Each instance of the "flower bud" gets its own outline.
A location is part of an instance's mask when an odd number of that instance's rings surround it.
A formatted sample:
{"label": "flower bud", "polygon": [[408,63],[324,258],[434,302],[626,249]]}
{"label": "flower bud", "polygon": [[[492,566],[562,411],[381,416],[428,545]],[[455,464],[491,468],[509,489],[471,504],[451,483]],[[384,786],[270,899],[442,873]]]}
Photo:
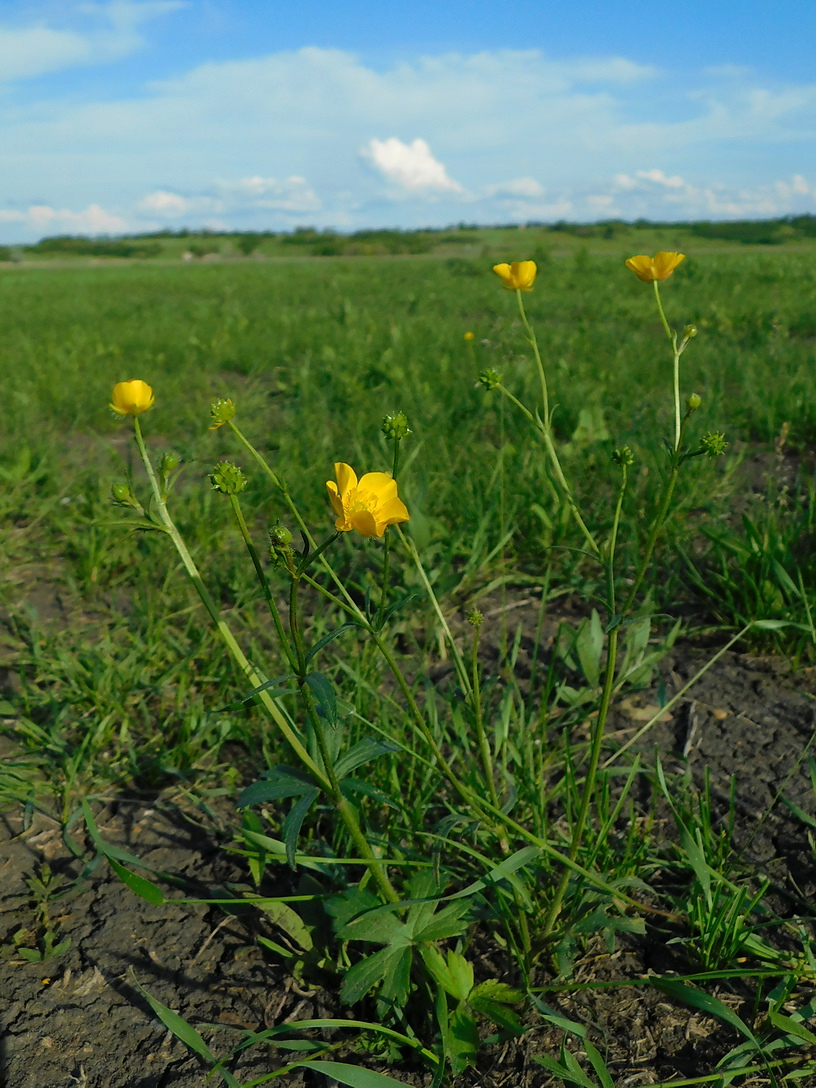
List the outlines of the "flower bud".
{"label": "flower bud", "polygon": [[177,469],[181,463],[178,455],[171,451],[163,453],[159,466],[160,473],[165,477]]}
{"label": "flower bud", "polygon": [[112,500],[116,503],[122,505],[130,505],[134,497],[132,490],[129,484],[124,482],[117,482],[112,485],[111,490]]}
{"label": "flower bud", "polygon": [[700,395],[696,393],[692,393],[688,396],[686,404],[689,411],[694,411],[700,407],[702,400]]}
{"label": "flower bud", "polygon": [[479,381],[486,390],[493,390],[502,384],[502,375],[492,368],[487,368],[480,373],[478,377]]}
{"label": "flower bud", "polygon": [[211,404],[210,413],[212,424],[209,429],[214,430],[229,422],[234,418],[236,407],[230,398],[218,398]]}
{"label": "flower bud", "polygon": [[156,400],[152,388],[140,378],[117,383],[113,389],[110,407],[115,414],[121,417],[128,415],[137,416],[150,409]]}
{"label": "flower bud", "polygon": [[292,533],[285,527],[281,525],[275,525],[269,532],[270,544],[273,549],[286,549],[291,545],[292,537]]}
{"label": "flower bud", "polygon": [[228,495],[237,495],[246,488],[248,480],[239,467],[232,463],[224,461],[217,464],[209,477],[213,489]]}
{"label": "flower bud", "polygon": [[383,434],[387,439],[400,440],[404,438],[412,432],[408,425],[408,421],[406,415],[401,411],[392,414],[386,415],[383,420],[381,428]]}
{"label": "flower bud", "polygon": [[682,337],[685,342],[692,339],[697,336],[698,330],[694,324],[688,324],[684,327]]}
{"label": "flower bud", "polygon": [[708,432],[701,438],[701,446],[707,456],[712,457],[723,456],[728,445],[723,433],[719,432]]}
{"label": "flower bud", "polygon": [[625,445],[621,447],[614,449],[611,456],[613,463],[623,466],[631,466],[634,462],[634,456],[631,449]]}

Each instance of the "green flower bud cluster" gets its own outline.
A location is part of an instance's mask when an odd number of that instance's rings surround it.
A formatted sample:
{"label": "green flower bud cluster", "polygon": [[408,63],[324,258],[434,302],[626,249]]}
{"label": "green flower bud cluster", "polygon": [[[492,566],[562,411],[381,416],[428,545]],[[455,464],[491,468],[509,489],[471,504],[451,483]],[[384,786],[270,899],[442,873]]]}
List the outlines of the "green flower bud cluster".
{"label": "green flower bud cluster", "polygon": [[224,461],[217,464],[209,477],[213,489],[228,495],[237,495],[245,489],[248,483],[248,479],[237,465]]}
{"label": "green flower bud cluster", "polygon": [[131,506],[136,502],[132,489],[129,483],[123,482],[116,482],[112,484],[111,491],[112,501],[118,505]]}
{"label": "green flower bud cluster", "polygon": [[234,417],[236,411],[236,407],[230,398],[218,398],[212,404],[210,410],[210,414],[212,422],[210,429],[214,430],[231,421]]}
{"label": "green flower bud cluster", "polygon": [[708,432],[701,438],[701,446],[706,455],[710,457],[722,456],[725,452],[728,444],[723,433],[719,432]]}
{"label": "green flower bud cluster", "polygon": [[502,376],[499,372],[492,368],[487,368],[479,374],[478,379],[482,386],[487,390],[493,390],[502,384]]}
{"label": "green flower bud cluster", "polygon": [[269,531],[270,546],[275,550],[286,549],[290,547],[292,540],[292,533],[285,527],[278,524]]}
{"label": "green flower bud cluster", "polygon": [[159,467],[160,473],[165,476],[176,470],[179,466],[181,462],[179,456],[171,450],[162,455]]}
{"label": "green flower bud cluster", "polygon": [[466,618],[468,623],[475,628],[479,628],[483,622],[484,618],[484,614],[477,608],[473,608],[467,612]]}
{"label": "green flower bud cluster", "polygon": [[111,498],[114,505],[133,509],[139,514],[144,516],[144,511],[134,492],[129,482],[117,481],[111,485]]}
{"label": "green flower bud cluster", "polygon": [[387,439],[400,440],[412,433],[406,415],[401,411],[392,414],[386,415],[383,420],[381,428],[383,434]]}
{"label": "green flower bud cluster", "polygon": [[622,466],[631,466],[634,462],[634,457],[633,453],[629,447],[625,445],[621,447],[614,449],[611,456],[613,463]]}

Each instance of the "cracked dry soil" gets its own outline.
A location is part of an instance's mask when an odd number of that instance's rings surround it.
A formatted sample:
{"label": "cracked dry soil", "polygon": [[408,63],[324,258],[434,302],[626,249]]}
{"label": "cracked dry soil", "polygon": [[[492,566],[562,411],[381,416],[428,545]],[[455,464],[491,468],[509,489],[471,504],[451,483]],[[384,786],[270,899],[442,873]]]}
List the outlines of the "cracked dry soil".
{"label": "cracked dry soil", "polygon": [[[68,953],[39,965],[8,954],[0,963],[0,1083],[11,1088],[194,1088],[205,1085],[207,1066],[163,1028],[140,993],[137,983],[200,1029],[212,1051],[219,1056],[241,1041],[237,1027],[258,1030],[287,1020],[348,1015],[331,991],[300,989],[283,968],[265,958],[255,939],[264,920],[204,906],[153,906],[132,893],[101,863],[72,894],[54,904],[61,938],[72,938]],[[799,887],[797,902],[784,889],[775,893],[774,907],[783,915],[801,914],[801,904],[816,899],[816,864],[802,824],[778,801],[767,816],[778,792],[814,816],[814,795],[801,754],[812,737],[816,715],[816,669],[790,674],[783,661],[732,653],[722,658],[643,742],[645,753],[656,748],[672,770],[686,762],[698,783],[708,766],[715,798],[724,810],[730,775],[737,779],[737,846],[779,887]],[[645,986],[545,996],[550,1006],[589,1026],[618,1084],[632,1087],[708,1071],[739,1041],[734,1030],[693,1010],[674,1005],[653,988]],[[187,878],[207,894],[247,878],[240,865],[222,850],[224,832],[169,803],[146,804],[120,799],[99,815],[101,833],[155,868]],[[63,878],[76,879],[85,865],[66,849],[59,825],[38,814],[26,831],[19,811],[0,816],[0,947],[9,950],[27,880],[46,861]],[[548,1088],[556,1082],[531,1059],[535,1053],[557,1054],[559,1034],[542,1024],[517,1040],[482,1050],[479,1068],[461,1076],[460,1088]],[[623,936],[614,954],[592,946],[578,967],[578,981],[623,978],[686,968],[666,943],[666,933],[647,928],[647,937]],[[704,652],[678,646],[662,666],[662,681],[669,696],[702,666]],[[259,1049],[249,1049],[230,1068],[241,1084],[268,1073],[285,1059]],[[640,726],[656,694],[647,690],[619,706],[612,727],[623,736]],[[401,1065],[390,1068],[360,1054],[346,1059],[368,1064],[411,1086],[428,1084],[427,1073]],[[749,992],[737,984],[717,990],[718,997],[750,1021],[755,1016]],[[477,976],[502,970],[500,952],[477,938]],[[288,1074],[280,1082],[292,1087],[325,1085],[323,1077],[302,1071]],[[769,1083],[758,1077],[740,1082],[747,1088]],[[274,876],[264,891],[275,895]]]}

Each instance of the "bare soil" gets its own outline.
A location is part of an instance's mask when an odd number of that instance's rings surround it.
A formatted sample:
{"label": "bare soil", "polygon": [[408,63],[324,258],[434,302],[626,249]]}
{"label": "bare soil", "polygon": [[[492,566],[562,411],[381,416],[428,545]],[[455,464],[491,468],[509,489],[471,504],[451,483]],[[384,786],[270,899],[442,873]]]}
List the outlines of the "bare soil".
{"label": "bare soil", "polygon": [[[0,823],[0,1017],[3,1029],[0,1080],[8,1088],[196,1088],[205,1084],[207,1066],[163,1028],[140,993],[139,984],[198,1028],[216,1056],[238,1044],[241,1029],[259,1030],[288,1020],[349,1015],[332,991],[298,984],[256,944],[257,933],[273,934],[255,914],[231,915],[214,906],[152,906],[129,891],[104,863],[80,879],[75,891],[52,904],[61,939],[71,937],[71,948],[61,957],[34,964],[15,955],[11,936],[30,921],[26,881],[46,864],[68,881],[78,880],[86,862],[67,850],[59,823],[37,814],[27,829],[20,811],[8,811]],[[737,779],[736,841],[749,864],[757,866],[775,883],[775,907],[783,915],[798,915],[816,896],[816,866],[805,828],[781,803],[779,793],[815,817],[814,794],[802,756],[816,724],[816,671],[791,672],[781,660],[729,652],[639,744],[645,757],[656,749],[670,770],[688,766],[699,785],[706,767],[721,814],[726,811],[730,777]],[[590,1027],[618,1085],[636,1086],[706,1073],[739,1041],[734,1029],[672,1002],[644,983],[630,988],[585,990],[573,995],[546,994],[547,1005]],[[208,816],[167,794],[153,801],[117,798],[99,815],[101,833],[157,869],[183,877],[199,895],[215,897],[248,880],[239,860],[224,852],[232,809],[227,801]],[[461,1088],[548,1088],[556,1082],[532,1058],[537,1053],[558,1054],[559,1033],[542,1023],[517,1040],[483,1049],[479,1067],[460,1077]],[[590,946],[578,969],[578,980],[631,979],[683,968],[668,945],[666,927],[648,925],[646,937],[625,937],[614,952]],[[662,664],[660,684],[622,701],[610,728],[619,742],[642,726],[662,694],[668,698],[705,664],[706,650],[678,646]],[[271,1071],[287,1058],[261,1049],[249,1049],[229,1067],[242,1084]],[[346,1059],[380,1069],[407,1084],[428,1085],[428,1073],[405,1064],[389,1067],[359,1053]],[[718,989],[718,996],[750,1022],[757,1015],[747,990],[736,984]],[[301,1071],[287,1074],[280,1082],[295,1087],[324,1084],[322,1076]],[[484,946],[482,967],[494,975],[503,963],[500,950]],[[283,872],[267,893],[281,895],[291,877]],[[764,1077],[734,1081],[749,1088],[769,1083]],[[76,827],[68,833],[85,845]]]}

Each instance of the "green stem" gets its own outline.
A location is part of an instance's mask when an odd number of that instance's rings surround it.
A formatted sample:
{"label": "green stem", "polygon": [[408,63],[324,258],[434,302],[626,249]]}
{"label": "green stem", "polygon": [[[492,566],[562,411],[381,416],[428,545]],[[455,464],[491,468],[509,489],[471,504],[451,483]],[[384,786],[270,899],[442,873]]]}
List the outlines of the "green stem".
{"label": "green stem", "polygon": [[658,281],[654,279],[653,283],[655,298],[662,324],[673,350],[673,384],[675,415],[675,451],[679,450],[681,439],[681,414],[679,380],[679,368],[680,352],[678,348],[676,335],[671,329],[666,318],[660,295]]}
{"label": "green stem", "polygon": [[294,671],[298,666],[284,628],[277,605],[272,595],[268,580],[262,566],[259,555],[251,539],[245,519],[237,497],[231,494],[229,497],[235,518],[256,572],[257,579],[262,589],[280,641],[290,665]]}
{"label": "green stem", "polygon": [[300,675],[299,680],[301,695],[315,735],[328,782],[328,790],[336,810],[343,821],[360,857],[367,862],[381,892],[386,901],[395,904],[401,902],[400,897],[389,880],[384,865],[375,855],[363,831],[353,807],[343,793],[327,747],[323,723],[315,705],[314,698],[304,675]]}
{"label": "green stem", "polygon": [[549,405],[549,396],[545,370],[538,346],[536,335],[527,318],[523,302],[521,289],[517,289],[516,293],[521,320],[535,359],[540,381],[543,411],[542,432],[546,448],[559,484],[576,519],[583,534],[596,556],[600,554],[600,550],[592,534],[582,519],[570,487],[563,472],[553,441]]}
{"label": "green stem", "polygon": [[607,560],[607,579],[610,620],[614,619],[616,608],[616,598],[614,568],[615,551],[623,500],[627,486],[628,477],[627,464],[621,464],[622,480],[618,495],[608,547]]}
{"label": "green stem", "polygon": [[[379,604],[378,627],[381,631],[385,620],[385,610],[387,605],[389,585],[390,535],[386,531],[384,541],[384,553],[381,586],[381,595]],[[400,441],[399,437],[394,437],[394,446],[392,468],[392,479],[396,482],[398,469]]]}
{"label": "green stem", "polygon": [[500,807],[499,797],[496,789],[491,749],[484,728],[482,712],[478,655],[480,623],[474,627],[471,662],[472,685],[471,696],[477,738],[485,781],[490,795],[491,801],[496,808]]}
{"label": "green stem", "polygon": [[[593,729],[589,762],[578,814],[572,833],[572,840],[568,855],[569,861],[574,863],[580,849],[594,788],[614,683],[618,643],[619,627],[615,626],[609,633],[605,671],[600,707]],[[565,868],[562,874],[552,903],[545,922],[543,933],[545,939],[551,934],[558,916],[569,881],[569,870]]]}
{"label": "green stem", "polygon": [[[138,417],[134,417],[134,429],[137,446],[146,470],[161,522],[174,544],[184,567],[204,606],[237,664],[253,688],[261,686],[264,681],[250,664],[223,618],[205,585],[184,541],[170,516],[162,496],[157,478],[144,442]],[[267,690],[259,691],[257,697],[272,718],[291,747],[319,784],[325,788],[326,779]]]}
{"label": "green stem", "polygon": [[[289,492],[285,480],[277,475],[271,467],[234,422],[230,421],[228,425],[233,433],[239,440],[282,494],[287,507],[294,518],[300,530],[311,547],[316,547],[315,542],[305,522]],[[321,556],[320,561],[323,568],[329,575],[343,596],[351,604],[355,603],[342,581],[325,558]]]}
{"label": "green stem", "polygon": [[538,419],[502,384],[497,384],[496,388],[522,411],[526,418],[541,435],[551,462],[555,476],[580,529],[595,556],[600,555],[600,550],[592,534],[584,522],[562,469],[552,440],[550,427],[548,422]]}

